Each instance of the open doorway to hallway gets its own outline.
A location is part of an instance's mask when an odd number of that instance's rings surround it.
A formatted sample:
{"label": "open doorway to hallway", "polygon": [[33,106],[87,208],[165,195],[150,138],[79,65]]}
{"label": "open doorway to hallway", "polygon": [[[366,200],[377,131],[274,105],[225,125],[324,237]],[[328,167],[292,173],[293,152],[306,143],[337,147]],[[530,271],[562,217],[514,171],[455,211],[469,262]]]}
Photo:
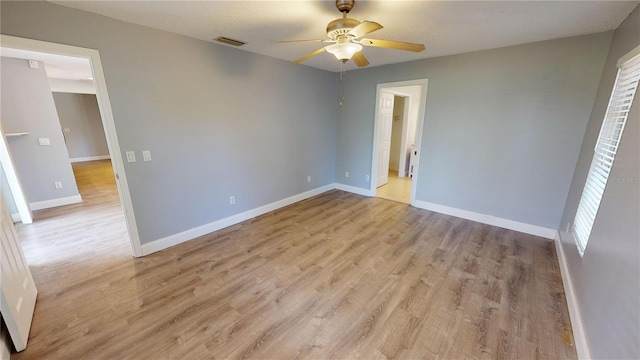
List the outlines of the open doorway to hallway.
{"label": "open doorway to hallway", "polygon": [[403,149],[403,136],[405,141],[415,147],[415,127],[416,119],[409,116],[409,111],[411,100],[410,96],[402,96],[390,89],[388,94],[386,94],[389,99],[393,96],[393,104],[391,112],[391,124],[383,123],[381,126],[387,127],[383,130],[383,136],[388,136],[390,141],[383,146],[389,146],[389,152],[382,153],[381,156],[388,156],[388,159],[381,159],[379,171],[387,173],[386,179],[383,175],[379,177],[376,192],[377,197],[409,204],[410,202],[411,178],[409,173],[410,165],[410,161],[407,161],[407,148]]}
{"label": "open doorway to hallway", "polygon": [[[24,245],[37,237],[49,239],[41,242],[47,246],[60,240],[61,249],[72,243],[75,247],[66,247],[68,257],[76,249],[76,257],[73,261],[92,261],[92,256],[107,248],[111,232],[124,241],[122,251],[137,256],[143,256],[141,248],[118,139],[99,53],[95,50],[2,35],[2,56],[27,67],[23,73],[34,75],[38,70],[42,89],[42,97],[47,98],[49,123],[47,132],[43,133],[41,124],[31,124],[30,131],[20,131],[24,136],[11,139],[14,143],[10,152],[23,151],[29,146],[34,147],[31,155],[51,155],[56,147],[57,157],[51,161],[39,161],[37,166],[30,165],[41,173],[40,177],[27,175],[19,176],[26,196],[16,198],[34,211],[35,224],[18,226],[18,232],[25,237]],[[64,168],[65,179],[44,178],[59,168]],[[3,96],[2,133],[13,130],[4,124],[10,117],[6,116]],[[3,91],[20,85],[20,81],[8,82],[3,75]],[[60,198],[60,194],[68,189],[75,190],[73,197]],[[23,161],[22,172],[30,168],[28,162]],[[38,195],[29,197],[29,188]],[[81,238],[88,242],[84,245],[76,241]],[[16,142],[22,142],[23,148],[18,149]],[[31,106],[41,112],[44,107]],[[49,62],[55,62],[54,66],[46,67]],[[26,126],[29,120],[18,124]]]}
{"label": "open doorway to hallway", "polygon": [[409,204],[413,204],[415,197],[419,153],[426,103],[427,79],[382,84],[378,84],[376,116],[374,138],[372,173],[377,175],[373,178],[371,191],[377,197]]}
{"label": "open doorway to hallway", "polygon": [[[11,215],[18,223],[17,232],[31,266],[44,265],[54,268],[59,263],[94,261],[108,250],[112,254],[118,246],[124,254],[130,254],[129,237],[117,187],[94,85],[92,68],[88,59],[2,47],[2,130],[7,133],[6,144],[12,162],[2,167],[13,166],[25,195],[21,197],[11,195],[9,208],[16,208],[15,199],[26,201],[33,214],[33,223],[23,222],[18,212]],[[32,95],[23,102],[24,94]]]}
{"label": "open doorway to hallway", "polygon": [[[85,145],[100,143],[103,152],[95,156],[81,156],[73,160],[81,161],[111,158],[111,151],[119,153],[104,77],[97,51],[0,35],[2,39],[1,65],[2,85],[0,136],[0,181],[3,204],[8,203],[8,225],[3,222],[3,232],[9,228],[13,229],[15,246],[24,250],[26,261],[38,290],[38,299],[53,298],[69,289],[61,284],[79,284],[91,273],[104,271],[103,265],[109,268],[122,259],[130,260],[131,250],[136,255],[140,246],[135,232],[135,242],[131,237],[121,199],[131,203],[125,183],[126,196],[121,197],[110,160],[72,163],[68,139],[64,134],[73,130],[83,137]],[[89,93],[91,109],[73,104],[79,123],[62,125],[53,93],[57,89],[59,94]],[[16,350],[23,350],[34,314],[40,317],[57,316],[59,309],[30,308],[29,313],[9,316],[3,312],[3,317],[23,330],[11,332],[13,343],[25,342]],[[53,53],[56,47],[63,49],[62,54]],[[83,123],[91,120],[95,123],[90,126]],[[96,128],[102,130],[97,134],[91,134]],[[14,231],[11,222],[19,223]],[[3,286],[2,291],[14,291]],[[113,136],[109,142],[106,132]]]}

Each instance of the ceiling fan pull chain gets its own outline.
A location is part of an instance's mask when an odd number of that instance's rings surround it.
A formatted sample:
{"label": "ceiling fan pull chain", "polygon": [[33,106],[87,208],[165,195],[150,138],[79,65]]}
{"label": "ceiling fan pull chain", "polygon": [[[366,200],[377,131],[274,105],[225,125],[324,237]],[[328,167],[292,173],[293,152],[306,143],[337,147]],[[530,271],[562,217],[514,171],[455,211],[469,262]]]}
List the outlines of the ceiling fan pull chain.
{"label": "ceiling fan pull chain", "polygon": [[345,100],[344,89],[344,84],[343,80],[344,72],[344,62],[341,62],[340,76],[341,94],[341,98],[339,102],[339,106],[342,107],[342,104],[343,106]]}

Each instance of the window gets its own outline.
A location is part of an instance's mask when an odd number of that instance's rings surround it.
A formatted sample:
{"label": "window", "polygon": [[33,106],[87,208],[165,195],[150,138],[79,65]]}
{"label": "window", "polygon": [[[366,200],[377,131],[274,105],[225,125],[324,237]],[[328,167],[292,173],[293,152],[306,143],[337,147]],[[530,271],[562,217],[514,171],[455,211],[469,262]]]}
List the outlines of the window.
{"label": "window", "polygon": [[640,56],[638,47],[619,61],[618,73],[606,113],[595,148],[593,157],[578,207],[573,226],[573,232],[581,257],[584,252],[598,211],[624,128],[636,91],[640,77]]}

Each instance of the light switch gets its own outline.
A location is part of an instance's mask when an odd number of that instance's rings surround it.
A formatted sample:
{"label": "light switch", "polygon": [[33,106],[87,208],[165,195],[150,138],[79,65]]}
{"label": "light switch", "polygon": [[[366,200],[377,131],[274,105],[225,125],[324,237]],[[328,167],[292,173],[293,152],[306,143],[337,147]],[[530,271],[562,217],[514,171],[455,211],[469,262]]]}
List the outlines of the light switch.
{"label": "light switch", "polygon": [[71,129],[69,128],[63,128],[63,132],[66,133],[70,133],[71,131]]}
{"label": "light switch", "polygon": [[143,157],[143,161],[150,161],[152,160],[150,150],[144,150],[142,151]]}
{"label": "light switch", "polygon": [[134,151],[126,151],[126,154],[127,162],[136,162],[135,153]]}
{"label": "light switch", "polygon": [[50,139],[48,138],[38,138],[38,141],[39,145],[43,146],[47,146],[50,145]]}

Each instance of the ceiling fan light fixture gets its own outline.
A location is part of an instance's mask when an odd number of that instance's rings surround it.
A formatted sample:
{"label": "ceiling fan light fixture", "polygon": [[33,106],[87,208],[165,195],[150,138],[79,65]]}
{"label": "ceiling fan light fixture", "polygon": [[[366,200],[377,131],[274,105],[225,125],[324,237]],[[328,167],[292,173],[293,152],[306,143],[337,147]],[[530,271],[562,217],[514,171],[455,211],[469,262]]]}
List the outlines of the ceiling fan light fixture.
{"label": "ceiling fan light fixture", "polygon": [[340,42],[326,47],[326,51],[333,54],[337,59],[343,61],[347,61],[352,58],[354,54],[362,50],[362,45],[354,43],[348,42]]}
{"label": "ceiling fan light fixture", "polygon": [[[342,18],[336,19],[330,22],[326,27],[326,31],[328,39],[298,40],[280,41],[276,43],[315,42],[328,42],[333,44],[314,51],[298,59],[291,61],[295,64],[299,64],[326,51],[332,54],[343,64],[352,59],[358,67],[363,67],[369,65],[369,61],[362,52],[363,46],[372,47],[393,49],[406,51],[419,52],[425,49],[424,45],[392,40],[370,39],[362,37],[366,35],[382,29],[382,25],[376,22],[367,20],[361,21],[347,17],[356,0],[335,0],[336,7],[343,14]],[[342,72],[345,68],[341,66]]]}

